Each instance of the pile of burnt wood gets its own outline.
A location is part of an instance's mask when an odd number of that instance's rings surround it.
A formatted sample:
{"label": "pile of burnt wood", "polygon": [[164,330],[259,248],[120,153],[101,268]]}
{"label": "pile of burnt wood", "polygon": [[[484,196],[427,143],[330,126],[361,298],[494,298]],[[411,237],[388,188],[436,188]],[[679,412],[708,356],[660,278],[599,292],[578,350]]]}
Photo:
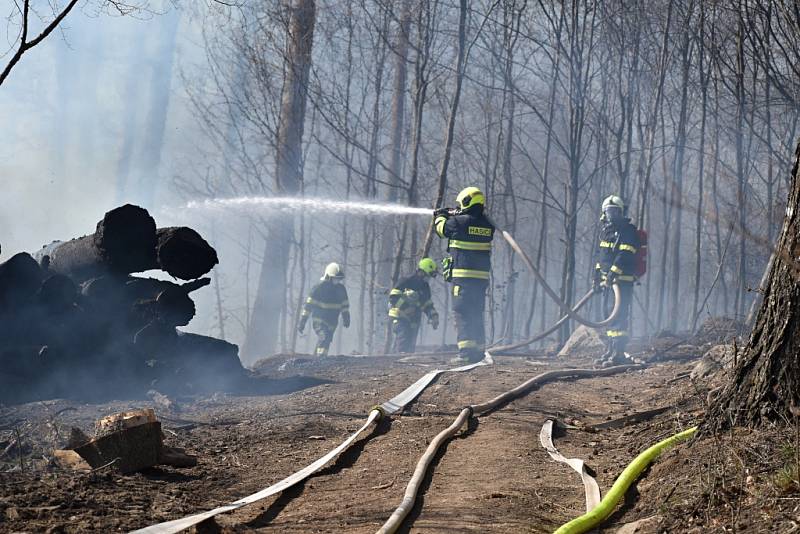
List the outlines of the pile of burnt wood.
{"label": "pile of burnt wood", "polygon": [[[210,283],[204,277],[218,262],[216,251],[195,231],[186,227],[157,228],[154,219],[141,207],[126,204],[106,213],[93,234],[64,242],[53,242],[32,256],[21,252],[0,265],[0,402],[17,402],[39,398],[68,397],[84,398],[132,394],[152,388],[174,392],[219,390],[244,377],[236,345],[214,338],[182,332],[175,327],[186,326],[196,313],[190,293]],[[130,275],[158,268],[184,283]]]}

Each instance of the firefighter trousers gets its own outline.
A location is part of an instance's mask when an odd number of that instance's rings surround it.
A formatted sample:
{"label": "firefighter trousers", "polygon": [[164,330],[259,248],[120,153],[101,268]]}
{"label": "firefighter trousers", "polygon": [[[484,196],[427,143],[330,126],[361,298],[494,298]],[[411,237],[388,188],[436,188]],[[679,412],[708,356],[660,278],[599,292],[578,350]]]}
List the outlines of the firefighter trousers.
{"label": "firefighter trousers", "polygon": [[[634,283],[630,282],[618,282],[621,298],[619,313],[613,322],[607,327],[605,340],[609,352],[614,353],[624,353],[630,337],[629,326]],[[610,290],[606,290],[604,294],[604,309],[606,317],[612,312],[614,301],[614,293]]]}
{"label": "firefighter trousers", "polygon": [[453,279],[452,299],[457,335],[459,356],[467,358],[471,362],[482,360],[485,344],[485,333],[484,318],[486,291],[488,287],[488,280],[465,278]]}
{"label": "firefighter trousers", "polygon": [[394,352],[399,353],[413,353],[415,350],[420,323],[404,318],[398,318],[393,320],[394,340]]}
{"label": "firefighter trousers", "polygon": [[317,336],[317,342],[315,351],[315,355],[320,357],[327,356],[330,344],[331,344],[336,327],[321,319],[314,318],[312,321],[312,326],[314,331]]}

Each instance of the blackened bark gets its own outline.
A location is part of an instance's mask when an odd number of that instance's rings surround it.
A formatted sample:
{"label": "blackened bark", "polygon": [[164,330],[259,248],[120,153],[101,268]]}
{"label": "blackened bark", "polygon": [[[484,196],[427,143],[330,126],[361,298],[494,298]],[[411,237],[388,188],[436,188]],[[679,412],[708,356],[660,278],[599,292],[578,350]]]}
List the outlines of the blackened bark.
{"label": "blackened bark", "polygon": [[216,250],[193,229],[186,227],[168,227],[157,229],[157,259],[158,267],[175,277],[184,280],[192,280],[207,274],[219,262]]}
{"label": "blackened bark", "polygon": [[78,282],[110,273],[125,274],[148,270],[157,267],[156,248],[157,242],[155,221],[144,208],[127,204],[107,212],[102,220],[98,223],[94,234],[64,242],[56,242],[37,252],[37,260],[49,262],[49,270],[58,273],[68,275]]}
{"label": "blackened bark", "polygon": [[709,409],[707,423],[713,430],[733,425],[757,424],[791,415],[790,409],[800,406],[800,310],[796,304],[800,299],[800,264],[797,259],[800,253],[800,143],[798,143],[791,178],[785,218],[761,306],[748,342],[742,351],[732,379]]}

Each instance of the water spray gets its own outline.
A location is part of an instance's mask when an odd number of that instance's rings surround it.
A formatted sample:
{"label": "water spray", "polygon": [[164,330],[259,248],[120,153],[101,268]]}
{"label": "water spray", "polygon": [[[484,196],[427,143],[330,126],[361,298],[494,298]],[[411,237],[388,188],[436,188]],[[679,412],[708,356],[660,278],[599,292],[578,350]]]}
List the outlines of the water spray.
{"label": "water spray", "polygon": [[356,201],[339,201],[321,198],[309,197],[283,197],[244,196],[232,198],[215,198],[198,201],[190,201],[181,208],[191,210],[219,210],[230,209],[246,211],[262,211],[284,213],[323,212],[349,214],[385,216],[398,215],[408,215],[431,216],[432,210],[428,208],[401,205],[397,204]]}
{"label": "water spray", "polygon": [[[182,209],[197,210],[222,210],[229,209],[249,211],[257,210],[282,213],[325,212],[336,214],[352,214],[368,216],[413,215],[430,217],[440,215],[456,216],[460,211],[452,208],[439,208],[435,209],[388,203],[378,203],[359,201],[341,201],[312,197],[286,197],[243,196],[231,198],[213,198],[200,201],[191,201],[184,205]],[[521,342],[494,349],[498,350],[523,347],[550,334],[569,319],[592,328],[602,328],[612,323],[620,311],[621,295],[616,283],[612,288],[614,296],[614,306],[609,316],[598,322],[589,320],[576,313],[584,305],[595,292],[591,291],[584,296],[575,307],[571,307],[561,300],[557,293],[550,287],[544,277],[536,268],[531,260],[507,231],[501,229],[489,219],[496,229],[523,261],[564,315],[552,328]]]}

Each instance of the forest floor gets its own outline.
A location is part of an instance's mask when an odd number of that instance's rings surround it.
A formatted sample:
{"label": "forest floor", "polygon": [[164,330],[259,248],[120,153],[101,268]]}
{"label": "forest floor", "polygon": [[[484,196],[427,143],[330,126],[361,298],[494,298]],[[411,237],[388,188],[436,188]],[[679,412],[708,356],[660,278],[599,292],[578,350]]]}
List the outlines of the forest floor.
{"label": "forest floor", "polygon": [[[128,530],[214,508],[265,488],[325,454],[363,424],[369,408],[391,398],[432,368],[447,367],[446,358],[358,358],[341,356],[318,360],[307,357],[279,357],[266,361],[260,369],[276,383],[275,394],[254,396],[215,395],[199,398],[178,398],[174,410],[155,409],[165,429],[166,442],[199,456],[199,464],[191,469],[155,468],[126,477],[107,469],[91,473],[70,471],[52,466],[51,451],[64,446],[72,426],[91,433],[95,419],[121,410],[153,406],[150,401],[121,401],[87,404],[56,400],[0,408],[0,488],[0,532],[112,532]],[[563,464],[553,462],[539,443],[539,432],[546,419],[555,418],[571,427],[554,435],[554,443],[564,456],[585,459],[605,494],[623,468],[642,450],[666,437],[701,421],[711,383],[696,383],[687,375],[704,348],[683,346],[661,350],[645,368],[603,378],[574,379],[547,383],[496,411],[472,420],[437,456],[417,504],[405,526],[405,532],[549,532],[584,511],[584,492],[578,475]],[[384,420],[328,466],[301,485],[198,526],[197,532],[375,532],[400,502],[413,468],[432,437],[450,424],[461,407],[489,399],[546,370],[590,366],[592,355],[562,359],[534,353],[522,356],[495,357],[495,365],[442,376],[400,415]],[[800,438],[791,424],[758,432],[739,430],[728,435],[703,437],[666,452],[644,475],[603,528],[604,532],[617,532],[623,525],[642,520],[635,532],[790,532],[798,528]],[[592,426],[655,408],[666,410],[646,421],[593,431]],[[23,446],[6,448],[18,436]]]}

